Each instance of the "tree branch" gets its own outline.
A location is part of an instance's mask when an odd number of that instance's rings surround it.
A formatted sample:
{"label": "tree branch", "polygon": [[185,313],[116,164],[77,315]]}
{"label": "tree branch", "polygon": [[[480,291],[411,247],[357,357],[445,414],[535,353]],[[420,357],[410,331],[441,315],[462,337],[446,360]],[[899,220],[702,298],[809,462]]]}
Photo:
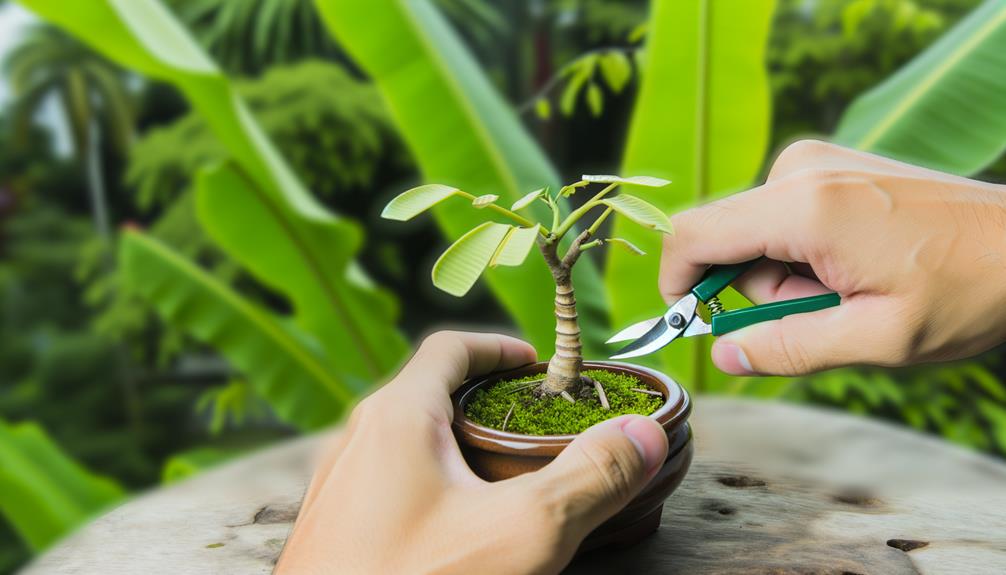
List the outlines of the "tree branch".
{"label": "tree branch", "polygon": [[561,264],[568,272],[576,262],[580,256],[582,252],[581,246],[589,239],[592,234],[591,230],[587,229],[580,233],[573,241],[562,260]]}

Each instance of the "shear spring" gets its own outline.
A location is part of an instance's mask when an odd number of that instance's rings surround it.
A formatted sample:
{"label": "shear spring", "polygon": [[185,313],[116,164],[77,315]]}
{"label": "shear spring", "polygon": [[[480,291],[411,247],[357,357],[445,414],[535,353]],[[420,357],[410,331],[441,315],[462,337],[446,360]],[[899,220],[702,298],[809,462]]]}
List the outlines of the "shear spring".
{"label": "shear spring", "polygon": [[724,307],[721,301],[716,297],[711,297],[706,303],[708,309],[711,316],[716,315],[725,311]]}

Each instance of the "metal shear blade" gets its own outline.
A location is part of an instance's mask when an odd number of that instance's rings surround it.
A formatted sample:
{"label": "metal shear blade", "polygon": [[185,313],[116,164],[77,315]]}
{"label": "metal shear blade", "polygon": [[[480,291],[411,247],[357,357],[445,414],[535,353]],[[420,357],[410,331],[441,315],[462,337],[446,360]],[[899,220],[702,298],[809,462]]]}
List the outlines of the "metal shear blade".
{"label": "metal shear blade", "polygon": [[[690,294],[677,301],[667,312],[664,316],[636,324],[620,332],[609,341],[622,341],[622,337],[626,335],[632,336],[649,326],[648,330],[632,342],[610,357],[614,359],[624,359],[649,354],[665,346],[684,333],[696,317],[697,300],[694,295]],[[672,327],[670,318],[676,315],[680,316],[677,327]]]}

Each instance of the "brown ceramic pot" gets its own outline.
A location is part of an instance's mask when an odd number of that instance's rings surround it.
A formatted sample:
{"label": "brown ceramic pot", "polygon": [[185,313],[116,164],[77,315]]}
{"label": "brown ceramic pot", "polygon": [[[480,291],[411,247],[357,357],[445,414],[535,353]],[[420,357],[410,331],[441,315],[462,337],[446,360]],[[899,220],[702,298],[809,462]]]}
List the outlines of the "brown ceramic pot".
{"label": "brown ceramic pot", "polygon": [[[669,448],[665,463],[647,486],[622,510],[592,532],[581,545],[580,552],[611,544],[626,545],[634,543],[658,528],[664,501],[680,483],[687,471],[693,454],[692,435],[687,420],[691,409],[689,395],[668,376],[649,368],[617,362],[584,362],[584,369],[601,369],[635,376],[651,388],[663,394],[665,403],[650,416],[657,420],[667,433]],[[534,436],[500,431],[477,424],[466,417],[464,409],[474,390],[504,380],[545,373],[548,363],[541,362],[513,370],[470,379],[452,395],[455,411],[453,430],[467,462],[477,475],[488,481],[497,481],[540,469],[557,456],[560,451],[574,439],[576,435]]]}

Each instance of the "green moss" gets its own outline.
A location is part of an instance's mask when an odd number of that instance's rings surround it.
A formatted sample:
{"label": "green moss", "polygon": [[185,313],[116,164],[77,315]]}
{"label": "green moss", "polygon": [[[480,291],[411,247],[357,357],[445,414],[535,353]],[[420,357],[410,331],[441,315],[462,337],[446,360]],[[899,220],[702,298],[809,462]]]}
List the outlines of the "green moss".
{"label": "green moss", "polygon": [[632,388],[648,388],[636,378],[628,375],[599,370],[585,370],[584,374],[600,382],[605,390],[611,409],[603,410],[595,390],[591,389],[573,404],[561,397],[541,399],[535,397],[533,388],[519,385],[542,378],[540,375],[499,382],[489,388],[476,390],[465,409],[468,418],[487,427],[500,429],[511,406],[515,407],[507,423],[506,431],[531,435],[549,435],[576,434],[601,421],[626,414],[650,415],[664,403],[661,397],[632,391]]}

